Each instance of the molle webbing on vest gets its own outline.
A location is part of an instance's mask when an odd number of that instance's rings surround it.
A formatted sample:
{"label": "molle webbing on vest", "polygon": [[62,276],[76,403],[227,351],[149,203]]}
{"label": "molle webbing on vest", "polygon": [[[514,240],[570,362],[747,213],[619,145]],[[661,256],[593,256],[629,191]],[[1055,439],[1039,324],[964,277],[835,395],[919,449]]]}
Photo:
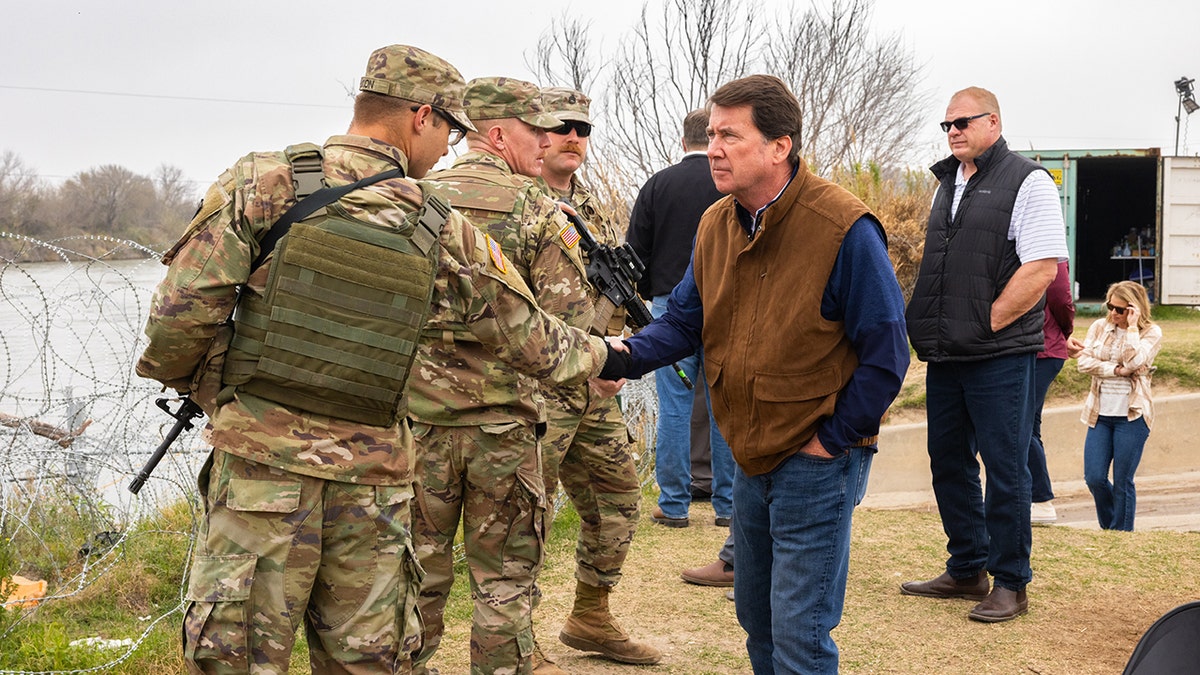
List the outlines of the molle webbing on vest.
{"label": "molle webbing on vest", "polygon": [[450,209],[439,199],[428,194],[419,218],[414,213],[396,230],[353,219],[334,204],[294,225],[276,249],[263,297],[245,296],[238,309],[237,331],[225,369],[225,383],[249,394],[306,411],[370,425],[388,426],[407,413],[400,404],[421,329],[429,308],[436,265],[437,241]]}

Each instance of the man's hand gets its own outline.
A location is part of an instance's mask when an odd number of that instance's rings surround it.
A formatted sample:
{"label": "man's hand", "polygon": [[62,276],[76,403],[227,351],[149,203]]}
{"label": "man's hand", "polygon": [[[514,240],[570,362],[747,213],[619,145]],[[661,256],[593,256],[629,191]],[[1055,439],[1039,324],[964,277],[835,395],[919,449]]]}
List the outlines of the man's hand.
{"label": "man's hand", "polygon": [[626,345],[618,338],[606,337],[607,357],[601,372],[597,374],[596,379],[612,381],[623,381],[631,366],[631,353]]}
{"label": "man's hand", "polygon": [[1028,311],[1044,296],[1046,290],[1057,275],[1057,258],[1046,258],[1022,264],[1016,271],[992,306],[990,327],[993,332],[998,332],[1011,324]]}
{"label": "man's hand", "polygon": [[626,382],[624,378],[616,381],[604,380],[597,378],[589,378],[588,383],[591,391],[602,398],[611,398],[620,392]]}
{"label": "man's hand", "polygon": [[818,435],[814,434],[810,441],[801,447],[799,451],[804,454],[814,457],[824,459],[834,459],[836,456],[828,452],[821,442]]}

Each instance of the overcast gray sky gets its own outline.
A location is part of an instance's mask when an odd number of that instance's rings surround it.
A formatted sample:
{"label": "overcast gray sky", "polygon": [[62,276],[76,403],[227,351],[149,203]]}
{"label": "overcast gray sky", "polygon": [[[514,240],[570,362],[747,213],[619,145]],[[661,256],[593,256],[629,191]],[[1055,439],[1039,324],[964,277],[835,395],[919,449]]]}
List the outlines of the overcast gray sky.
{"label": "overcast gray sky", "polygon": [[[526,0],[461,0],[443,3],[207,0],[202,2],[111,0],[0,0],[0,64],[0,151],[14,150],[29,168],[52,184],[88,168],[114,163],[148,176],[162,163],[179,166],[199,191],[240,155],[343,132],[350,118],[350,97],[371,50],[390,43],[416,44],[453,62],[465,76],[502,75],[530,78],[525,62],[540,33],[566,8],[591,23],[599,42],[611,49],[637,18],[643,0],[603,0],[537,3]],[[961,0],[877,0],[872,26],[877,34],[899,32],[924,69],[924,87],[932,96],[928,139],[911,161],[924,165],[945,154],[944,136],[936,128],[951,92],[969,85],[985,86],[999,95],[1007,137],[1012,148],[1162,148],[1165,155],[1174,151],[1176,98],[1173,82],[1181,76],[1200,77],[1200,3],[1193,0],[1012,0],[1002,3]],[[1184,121],[1179,154],[1200,152],[1200,112]],[[788,2],[763,0],[772,12]]]}

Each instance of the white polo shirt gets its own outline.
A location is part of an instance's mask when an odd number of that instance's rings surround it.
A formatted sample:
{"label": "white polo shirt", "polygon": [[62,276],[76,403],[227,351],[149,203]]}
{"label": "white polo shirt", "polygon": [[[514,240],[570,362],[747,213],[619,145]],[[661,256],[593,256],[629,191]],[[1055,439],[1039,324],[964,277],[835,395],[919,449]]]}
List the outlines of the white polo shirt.
{"label": "white polo shirt", "polygon": [[[1055,258],[1059,263],[1069,258],[1064,222],[1058,190],[1052,179],[1046,172],[1038,170],[1030,173],[1020,186],[1014,202],[1007,239],[1016,243],[1016,251],[1022,264],[1041,259]],[[960,162],[955,179],[955,191],[950,210],[951,220],[955,215],[968,180],[963,177],[963,166]]]}

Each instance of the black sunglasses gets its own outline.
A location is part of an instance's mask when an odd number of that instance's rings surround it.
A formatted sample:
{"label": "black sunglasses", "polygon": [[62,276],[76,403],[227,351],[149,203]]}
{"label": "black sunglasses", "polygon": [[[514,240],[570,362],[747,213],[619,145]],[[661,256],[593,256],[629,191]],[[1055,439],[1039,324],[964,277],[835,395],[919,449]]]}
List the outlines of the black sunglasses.
{"label": "black sunglasses", "polygon": [[1106,303],[1106,308],[1110,311],[1115,311],[1119,315],[1124,315],[1129,308],[1130,307],[1122,307],[1116,306],[1110,303]]}
{"label": "black sunglasses", "polygon": [[940,122],[939,125],[943,132],[948,133],[952,126],[960,131],[967,129],[971,121],[991,114],[989,111],[972,116],[966,117],[962,117],[949,121]]}
{"label": "black sunglasses", "polygon": [[563,126],[550,130],[550,132],[559,135],[568,135],[573,129],[579,137],[584,138],[589,137],[592,130],[592,125],[581,121],[565,121]]}

